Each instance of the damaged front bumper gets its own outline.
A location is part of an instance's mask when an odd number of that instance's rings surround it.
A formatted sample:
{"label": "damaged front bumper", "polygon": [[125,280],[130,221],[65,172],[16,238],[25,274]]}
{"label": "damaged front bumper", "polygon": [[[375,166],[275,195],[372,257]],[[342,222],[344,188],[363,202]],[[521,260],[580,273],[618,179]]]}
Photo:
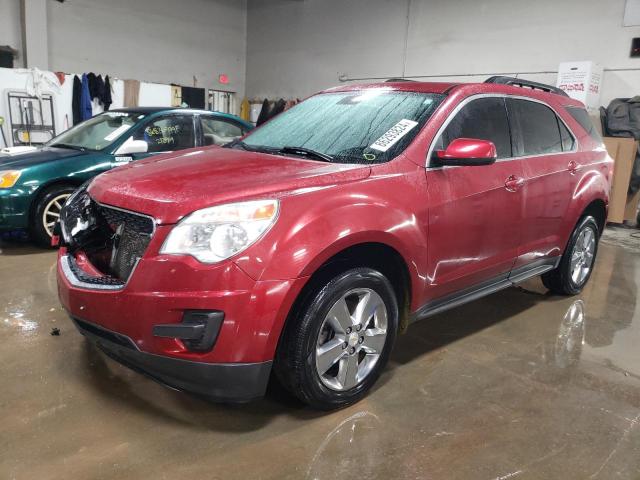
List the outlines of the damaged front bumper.
{"label": "damaged front bumper", "polygon": [[205,363],[151,354],[141,351],[130,338],[86,321],[71,317],[75,325],[82,334],[112,359],[171,388],[199,395],[215,401],[230,402],[247,402],[262,397],[266,390],[272,366],[272,361],[249,363]]}
{"label": "damaged front bumper", "polygon": [[[151,217],[96,202],[86,194],[68,202],[61,215],[62,246],[59,250],[57,274],[60,301],[82,334],[117,361],[174,388],[191,392],[221,401],[246,401],[264,395],[281,330],[290,307],[306,279],[278,280],[254,280],[232,261],[212,265],[202,264],[192,257],[160,254],[161,247],[173,226],[157,224]],[[214,328],[209,324],[205,317],[215,323]]]}

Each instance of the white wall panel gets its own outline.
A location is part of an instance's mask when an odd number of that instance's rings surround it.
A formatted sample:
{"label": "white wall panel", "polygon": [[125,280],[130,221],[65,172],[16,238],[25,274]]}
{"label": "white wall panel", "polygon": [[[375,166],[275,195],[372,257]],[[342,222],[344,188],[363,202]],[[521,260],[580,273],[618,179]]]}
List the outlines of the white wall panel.
{"label": "white wall panel", "polygon": [[[420,75],[451,75],[450,80],[473,82],[473,78],[457,77],[453,74],[546,71],[556,71],[559,63],[565,61],[593,60],[608,68],[640,68],[640,59],[629,59],[631,39],[640,35],[640,27],[622,27],[625,0],[539,0],[535,2],[506,0],[308,0],[297,2],[287,0],[251,0],[248,9],[247,92],[252,97],[304,96],[327,87],[339,84],[338,75],[343,73],[353,77]],[[602,102],[607,103],[613,97],[640,94],[640,71],[609,71],[604,74]],[[555,84],[555,74],[528,74],[528,78]],[[484,80],[487,76],[481,75],[474,80]],[[410,5],[409,24],[406,16]]]}

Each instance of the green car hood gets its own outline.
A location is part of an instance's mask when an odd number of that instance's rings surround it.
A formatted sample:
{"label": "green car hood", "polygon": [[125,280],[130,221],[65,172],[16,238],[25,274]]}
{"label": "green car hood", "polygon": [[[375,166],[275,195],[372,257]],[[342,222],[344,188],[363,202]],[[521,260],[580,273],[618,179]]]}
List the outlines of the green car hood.
{"label": "green car hood", "polygon": [[94,152],[85,152],[77,150],[63,148],[49,147],[44,147],[37,151],[11,156],[0,156],[0,170],[14,169],[18,170],[61,159],[84,156]]}

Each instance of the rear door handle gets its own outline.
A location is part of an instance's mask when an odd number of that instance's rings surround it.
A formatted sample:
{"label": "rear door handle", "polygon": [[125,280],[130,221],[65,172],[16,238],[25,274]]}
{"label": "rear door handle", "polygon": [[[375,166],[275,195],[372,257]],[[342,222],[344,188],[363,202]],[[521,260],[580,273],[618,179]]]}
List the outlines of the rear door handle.
{"label": "rear door handle", "polygon": [[579,170],[580,166],[575,161],[571,160],[568,164],[567,169],[571,174],[574,174]]}
{"label": "rear door handle", "polygon": [[505,186],[506,190],[511,192],[515,192],[519,189],[524,185],[525,181],[524,179],[520,177],[516,177],[515,175],[512,175],[507,178],[505,182]]}

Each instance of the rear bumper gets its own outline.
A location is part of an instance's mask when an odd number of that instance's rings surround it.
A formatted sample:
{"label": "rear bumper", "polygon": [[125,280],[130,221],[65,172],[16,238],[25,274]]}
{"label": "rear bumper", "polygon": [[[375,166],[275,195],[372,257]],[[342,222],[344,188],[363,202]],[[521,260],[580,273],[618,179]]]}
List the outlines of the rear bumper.
{"label": "rear bumper", "polygon": [[224,402],[247,402],[262,397],[265,393],[271,370],[272,361],[252,363],[204,363],[152,354],[140,351],[133,340],[126,336],[85,321],[71,317],[74,324],[83,335],[110,357],[122,364],[167,386],[179,390],[200,395],[212,400]]}

